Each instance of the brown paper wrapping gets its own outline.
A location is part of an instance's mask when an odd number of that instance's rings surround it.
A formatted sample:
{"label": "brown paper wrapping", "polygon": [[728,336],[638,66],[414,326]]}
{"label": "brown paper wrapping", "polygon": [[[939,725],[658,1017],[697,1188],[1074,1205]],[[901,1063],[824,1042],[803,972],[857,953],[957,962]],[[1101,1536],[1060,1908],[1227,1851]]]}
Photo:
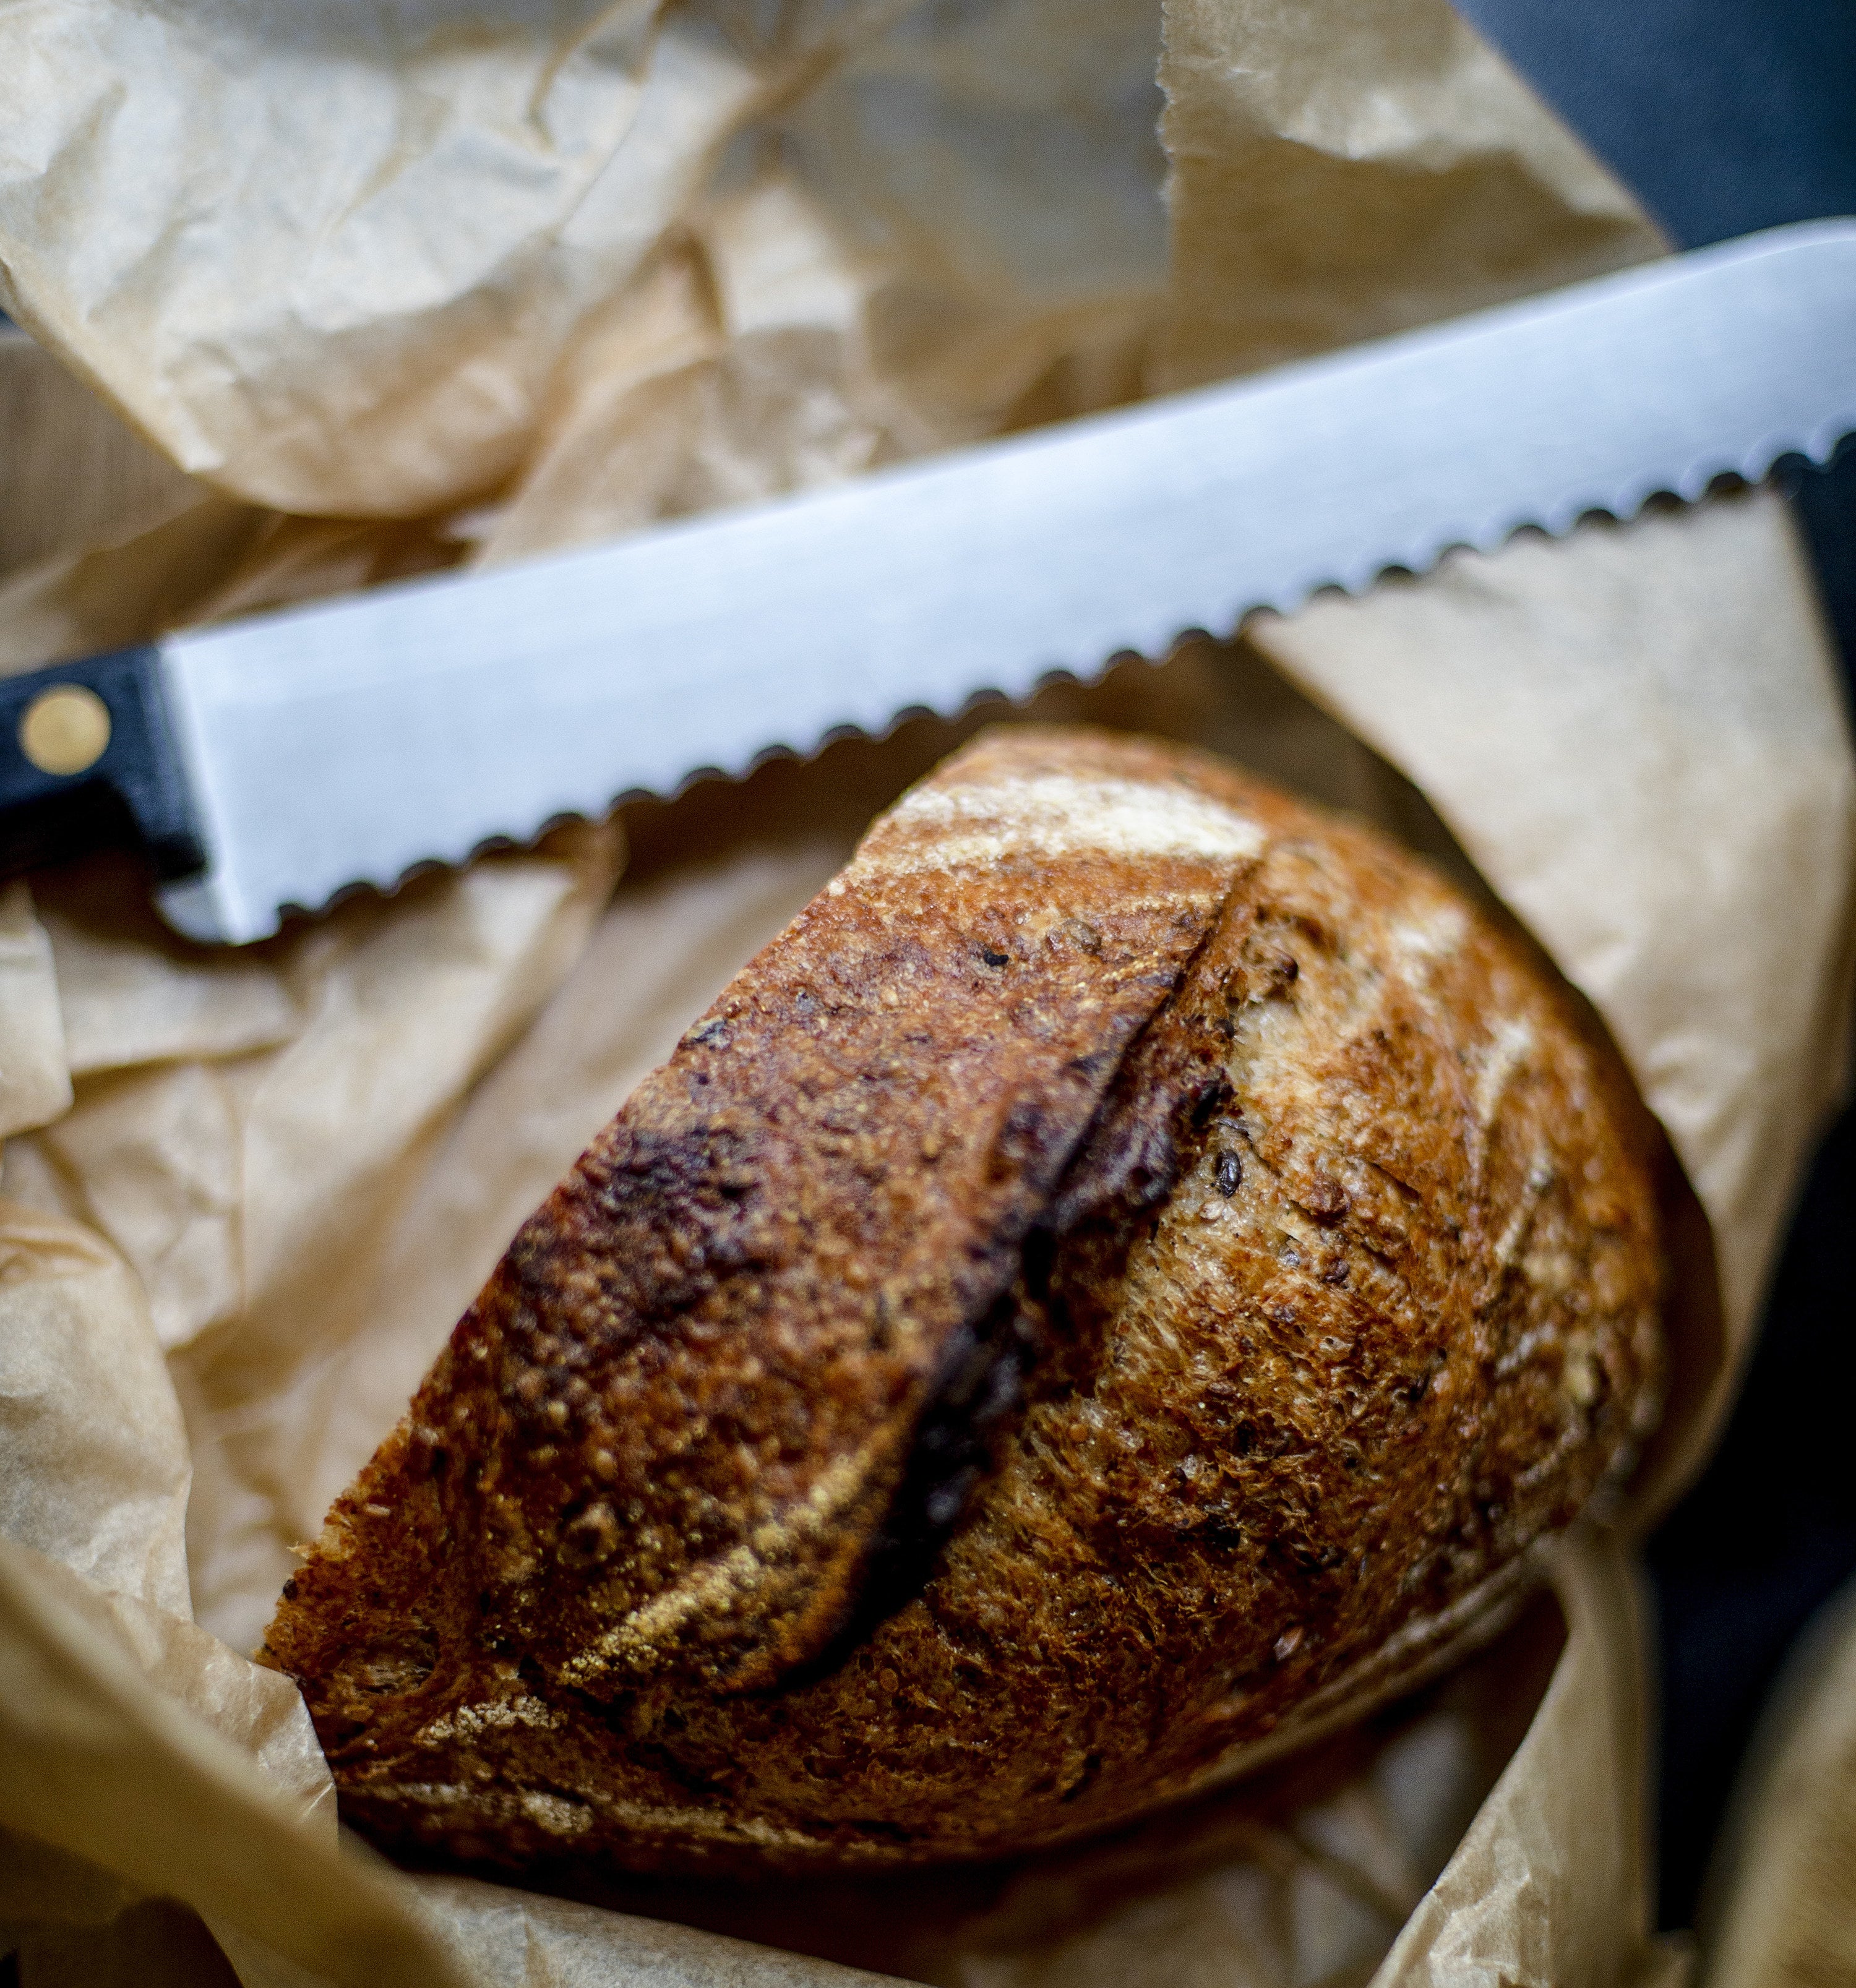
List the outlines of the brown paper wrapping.
{"label": "brown paper wrapping", "polygon": [[[957,735],[930,722],[628,815],[617,828],[575,830],[230,955],[185,947],[154,923],[127,870],[100,860],[0,893],[0,1920],[28,1980],[818,1984],[887,1972],[968,1988],[1083,1984],[1677,1981],[1684,1956],[1646,1935],[1642,1639],[1626,1548],[1592,1532],[1552,1555],[1553,1594],[1455,1678],[1268,1776],[1103,1843],[1003,1869],[737,1895],[634,1884],[594,1904],[391,1870],[337,1836],[327,1772],[288,1683],[246,1662],[299,1540],[385,1428],[516,1222],[689,1018],[840,863],[862,822]],[[0,263],[8,307],[128,419],[116,423],[22,340],[0,345],[0,403],[47,470],[0,490],[0,668],[17,668],[178,624],[464,560],[497,560],[1336,343],[1657,252],[1631,204],[1440,0],[1199,0],[909,4],[427,5],[174,8],[60,0],[0,15]],[[1501,894],[1604,1015],[1670,1134],[1706,1219],[1683,1259],[1717,1310],[1685,1327],[1654,1498],[1692,1469],[1732,1383],[1787,1198],[1841,1070],[1856,796],[1824,644],[1783,505],[1761,494],[1534,542],[1253,627],[1251,641],[1045,694],[1039,708],[1192,739],[1385,825]]]}
{"label": "brown paper wrapping", "polygon": [[1856,1588],[1848,1586],[1823,1608],[1785,1668],[1749,1751],[1709,1878],[1709,1988],[1804,1988],[1856,1980]]}

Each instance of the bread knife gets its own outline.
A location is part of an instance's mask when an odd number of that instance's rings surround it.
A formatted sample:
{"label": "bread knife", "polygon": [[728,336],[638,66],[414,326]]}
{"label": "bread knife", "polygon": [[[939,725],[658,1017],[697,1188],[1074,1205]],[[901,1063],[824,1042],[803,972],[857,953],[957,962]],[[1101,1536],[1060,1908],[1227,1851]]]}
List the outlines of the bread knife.
{"label": "bread knife", "polygon": [[740,774],[773,752],[808,752],[845,731],[880,734],[909,712],[957,712],[982,693],[1022,698],[1054,674],[1090,678],[1122,654],[1160,658],[1186,632],[1230,633],[1255,609],[1292,610],[1322,587],[1362,590],[1389,569],[1424,572],[1452,546],[1492,549],[1526,525],[1560,534],[1588,512],[1627,519],[1657,492],[1692,501],[1725,475],[1757,481],[1788,455],[1822,462],[1856,424],[1856,221],[1795,224],[1271,371],[939,455],[798,495],[642,529],[609,543],[479,573],[438,576],[168,636],[151,644],[0,680],[0,870],[15,871],[115,839],[139,843],[152,863],[164,915],[195,939],[249,942],[361,886],[391,891],[410,873],[531,839],[561,819],[599,816],[628,795],[673,793],[701,773]]}

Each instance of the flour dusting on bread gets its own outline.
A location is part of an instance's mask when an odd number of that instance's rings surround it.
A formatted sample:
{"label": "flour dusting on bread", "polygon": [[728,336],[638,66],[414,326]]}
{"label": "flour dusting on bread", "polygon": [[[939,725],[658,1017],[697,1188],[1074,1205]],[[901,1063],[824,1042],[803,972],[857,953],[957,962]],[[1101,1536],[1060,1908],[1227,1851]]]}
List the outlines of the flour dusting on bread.
{"label": "flour dusting on bread", "polygon": [[950,788],[923,787],[905,797],[867,840],[851,873],[904,874],[929,867],[944,869],[1088,854],[1242,860],[1255,856],[1267,839],[1262,824],[1189,787],[1160,783],[1048,773]]}

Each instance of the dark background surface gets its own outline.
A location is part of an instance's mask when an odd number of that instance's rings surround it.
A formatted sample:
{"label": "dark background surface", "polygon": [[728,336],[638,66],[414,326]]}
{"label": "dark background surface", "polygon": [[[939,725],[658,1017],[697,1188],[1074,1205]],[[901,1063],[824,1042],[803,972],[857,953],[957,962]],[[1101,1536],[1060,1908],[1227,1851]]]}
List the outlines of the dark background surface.
{"label": "dark background surface", "polygon": [[[1652,1543],[1650,1560],[1660,1610],[1665,1717],[1660,1781],[1663,1925],[1692,1925],[1722,1813],[1755,1719],[1802,1625],[1856,1567],[1856,1461],[1848,1405],[1856,1398],[1856,1113],[1846,1111],[1820,1151],[1787,1242],[1745,1391],[1715,1462]],[[1679,246],[1691,247],[1787,221],[1856,212],[1856,0],[1455,0],[1457,4],[1618,173]],[[1794,470],[1797,505],[1817,556],[1827,608],[1841,638],[1846,689],[1856,705],[1856,447],[1846,444],[1831,472]]]}

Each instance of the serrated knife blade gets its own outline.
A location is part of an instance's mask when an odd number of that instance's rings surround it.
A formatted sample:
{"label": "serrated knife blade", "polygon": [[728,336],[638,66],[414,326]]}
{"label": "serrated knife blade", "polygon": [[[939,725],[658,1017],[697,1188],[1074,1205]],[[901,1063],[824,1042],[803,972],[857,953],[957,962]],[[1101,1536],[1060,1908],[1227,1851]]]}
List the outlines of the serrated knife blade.
{"label": "serrated knife blade", "polygon": [[552,820],[599,816],[628,793],[673,793],[697,772],[740,773],[772,749],[807,752],[845,728],[880,734],[906,709],[954,712],[983,691],[1021,697],[1054,672],[1088,678],[1126,651],[1157,658],[1186,631],[1227,634],[1256,608],[1292,609],[1324,586],[1360,590],[1390,567],[1422,572],[1453,545],[1492,549],[1524,525],[1560,533],[1590,511],[1627,519],[1656,492],[1693,499],[1724,473],[1756,480],[1789,453],[1823,461],[1856,424],[1856,221],[1790,226],[1316,360],[929,459],[802,495],[642,531],[612,543],[476,575],[442,576],[171,637],[157,645],[160,691],[205,866],[159,892],[165,915],[195,938],[249,942],[359,883],[390,889],[412,869],[533,836]]}

